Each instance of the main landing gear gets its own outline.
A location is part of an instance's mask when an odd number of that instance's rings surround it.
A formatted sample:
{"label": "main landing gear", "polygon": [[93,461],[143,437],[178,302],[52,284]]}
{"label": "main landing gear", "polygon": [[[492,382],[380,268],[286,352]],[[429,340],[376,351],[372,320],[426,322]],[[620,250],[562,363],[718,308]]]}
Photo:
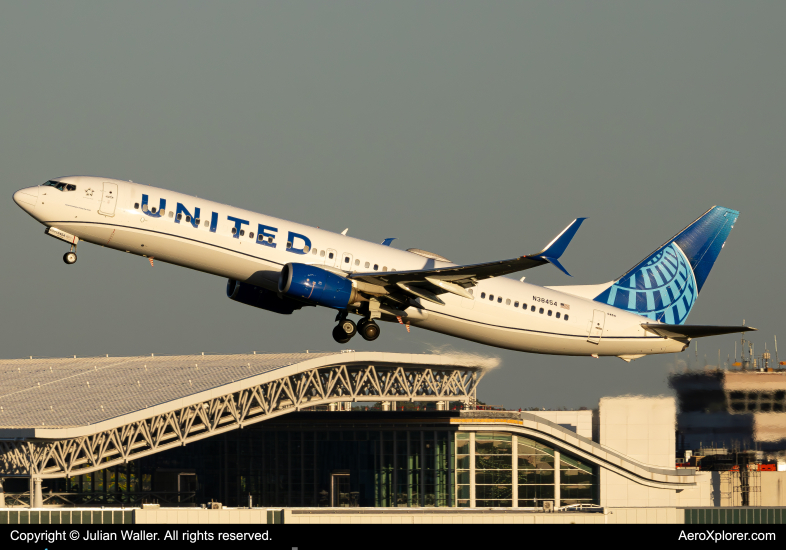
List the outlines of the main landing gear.
{"label": "main landing gear", "polygon": [[380,328],[373,320],[367,319],[362,319],[357,325],[351,320],[346,317],[346,313],[340,312],[336,318],[339,322],[333,330],[332,334],[335,341],[341,344],[346,344],[355,334],[359,333],[365,340],[370,341],[377,339],[380,333]]}

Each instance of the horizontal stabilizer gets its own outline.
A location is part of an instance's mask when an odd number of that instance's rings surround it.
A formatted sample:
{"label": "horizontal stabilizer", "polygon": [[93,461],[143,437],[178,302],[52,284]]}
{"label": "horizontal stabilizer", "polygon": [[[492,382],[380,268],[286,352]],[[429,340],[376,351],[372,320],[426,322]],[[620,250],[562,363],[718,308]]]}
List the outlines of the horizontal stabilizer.
{"label": "horizontal stabilizer", "polygon": [[645,323],[640,325],[646,330],[663,337],[673,338],[677,339],[682,338],[696,338],[752,331],[756,331],[757,329],[745,326],[725,326],[703,325],[654,324],[649,324]]}

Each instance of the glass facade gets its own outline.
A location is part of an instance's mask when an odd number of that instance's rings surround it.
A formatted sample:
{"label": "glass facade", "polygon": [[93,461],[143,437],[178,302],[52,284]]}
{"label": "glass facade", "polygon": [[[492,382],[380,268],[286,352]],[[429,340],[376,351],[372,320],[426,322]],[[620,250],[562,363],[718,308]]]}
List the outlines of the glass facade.
{"label": "glass facade", "polygon": [[501,432],[461,432],[456,434],[456,505],[460,507],[542,507],[544,501],[551,501],[557,506],[581,503],[599,504],[597,468],[567,453],[561,452],[533,439]]}
{"label": "glass facade", "polygon": [[[449,418],[428,413],[395,413],[396,423],[391,422],[391,413],[330,412],[326,413],[293,413],[285,419],[273,420],[205,439],[104,470],[62,480],[46,480],[44,490],[62,495],[59,503],[66,505],[97,505],[157,503],[167,506],[195,506],[213,501],[233,506],[298,507],[446,507],[541,507],[546,500],[558,506],[577,503],[599,503],[597,468],[576,457],[529,438],[503,432],[459,431]],[[16,492],[12,485],[19,484],[18,492],[27,491],[27,480],[6,480],[6,492]]]}

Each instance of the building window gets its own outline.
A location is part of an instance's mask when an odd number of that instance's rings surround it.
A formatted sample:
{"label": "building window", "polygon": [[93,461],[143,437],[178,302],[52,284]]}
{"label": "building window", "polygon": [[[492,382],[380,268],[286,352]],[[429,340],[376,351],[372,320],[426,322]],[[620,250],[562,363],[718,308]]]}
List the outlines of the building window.
{"label": "building window", "polygon": [[470,464],[471,456],[469,433],[456,433],[456,452],[455,456],[456,484],[456,503],[458,507],[470,507],[470,488],[471,484],[470,475]]}
{"label": "building window", "polygon": [[554,450],[542,444],[524,437],[517,436],[518,507],[541,507],[543,500],[554,500],[555,494],[555,470]]}
{"label": "building window", "polygon": [[482,433],[475,433],[475,479],[476,507],[512,507],[512,435],[500,433]]}

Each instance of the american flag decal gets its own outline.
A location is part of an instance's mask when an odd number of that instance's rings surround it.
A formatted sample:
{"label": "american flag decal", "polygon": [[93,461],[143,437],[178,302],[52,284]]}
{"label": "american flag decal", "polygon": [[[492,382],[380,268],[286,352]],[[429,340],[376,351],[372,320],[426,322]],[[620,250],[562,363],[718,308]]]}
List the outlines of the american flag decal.
{"label": "american flag decal", "polygon": [[405,324],[400,316],[397,316],[397,319],[400,324],[405,325],[405,327],[408,333],[410,332],[410,325],[409,321],[405,322],[407,323]]}
{"label": "american flag decal", "polygon": [[569,304],[561,303],[560,302],[560,307],[564,309],[570,310],[570,308]]}

